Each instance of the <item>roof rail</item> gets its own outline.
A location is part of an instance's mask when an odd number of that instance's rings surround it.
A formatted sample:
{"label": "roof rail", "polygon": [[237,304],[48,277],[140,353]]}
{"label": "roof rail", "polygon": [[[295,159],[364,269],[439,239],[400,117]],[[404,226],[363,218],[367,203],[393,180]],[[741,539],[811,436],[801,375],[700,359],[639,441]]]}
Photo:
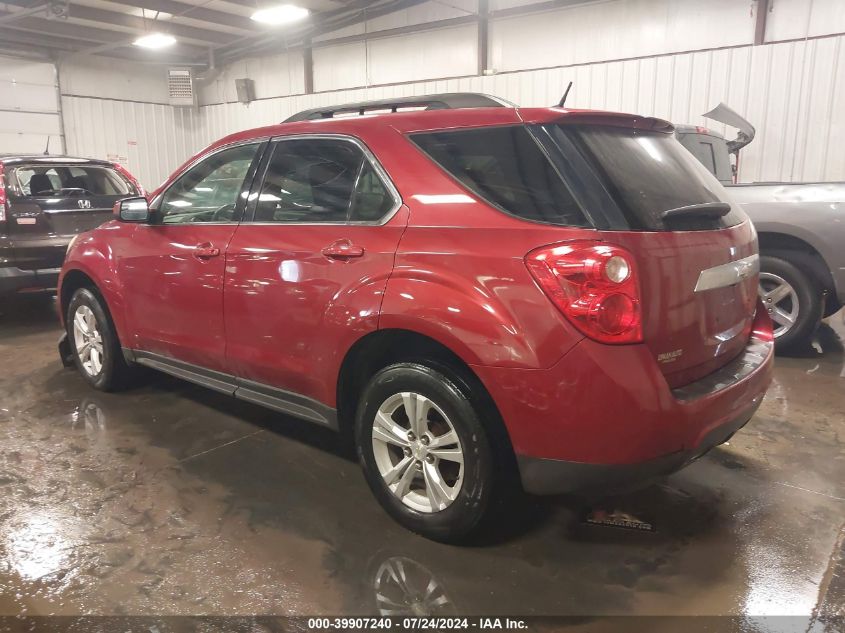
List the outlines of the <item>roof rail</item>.
{"label": "roof rail", "polygon": [[371,110],[390,110],[395,113],[399,108],[412,108],[417,107],[427,110],[475,108],[486,107],[515,107],[515,105],[503,99],[479,93],[444,93],[430,95],[399,97],[380,100],[368,101],[316,108],[302,111],[286,119],[284,123],[332,118],[339,114],[355,114],[362,115]]}

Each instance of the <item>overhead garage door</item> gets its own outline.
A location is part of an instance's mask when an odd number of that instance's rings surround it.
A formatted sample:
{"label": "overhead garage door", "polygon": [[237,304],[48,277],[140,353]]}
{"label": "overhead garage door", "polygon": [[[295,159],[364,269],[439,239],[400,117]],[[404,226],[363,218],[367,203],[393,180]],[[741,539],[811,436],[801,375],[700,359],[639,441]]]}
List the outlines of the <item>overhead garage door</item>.
{"label": "overhead garage door", "polygon": [[51,153],[63,153],[63,144],[56,84],[56,73],[54,64],[0,57],[0,153],[43,153],[49,136]]}

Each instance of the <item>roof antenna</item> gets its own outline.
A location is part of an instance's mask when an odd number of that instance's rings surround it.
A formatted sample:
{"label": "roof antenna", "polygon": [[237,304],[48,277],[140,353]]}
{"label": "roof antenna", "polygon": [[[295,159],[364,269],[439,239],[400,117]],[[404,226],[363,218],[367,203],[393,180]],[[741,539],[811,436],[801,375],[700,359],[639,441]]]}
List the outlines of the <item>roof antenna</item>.
{"label": "roof antenna", "polygon": [[560,101],[557,106],[558,107],[564,107],[565,102],[567,98],[573,83],[574,82],[570,81]]}
{"label": "roof antenna", "polygon": [[50,138],[51,138],[48,134],[47,141],[44,153],[45,156],[49,155]]}

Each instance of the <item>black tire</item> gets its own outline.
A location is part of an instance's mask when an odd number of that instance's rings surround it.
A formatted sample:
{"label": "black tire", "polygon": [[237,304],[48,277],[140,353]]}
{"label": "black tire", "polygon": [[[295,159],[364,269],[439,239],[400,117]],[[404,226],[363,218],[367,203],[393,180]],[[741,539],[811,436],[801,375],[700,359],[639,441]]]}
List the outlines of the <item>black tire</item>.
{"label": "black tire", "polygon": [[[92,387],[101,391],[115,391],[124,387],[128,382],[130,369],[126,362],[108,310],[102,298],[90,288],[80,288],[74,294],[69,302],[66,318],[66,327],[71,351],[75,365],[82,376]],[[78,351],[74,323],[75,315],[81,306],[87,306],[96,318],[96,328],[102,344],[101,366],[97,372],[93,374],[86,369]]]}
{"label": "black tire", "polygon": [[829,293],[826,298],[824,311],[823,318],[827,318],[834,315],[838,312],[843,308],[843,304],[838,301],[835,295]]}
{"label": "black tire", "polygon": [[[781,352],[787,352],[792,349],[810,344],[814,333],[818,327],[822,317],[823,303],[822,293],[817,283],[804,270],[794,263],[786,255],[782,257],[768,256],[761,256],[760,261],[761,273],[769,273],[783,279],[794,289],[798,304],[798,311],[793,325],[786,331],[775,339],[776,351]],[[773,306],[764,303],[770,311]],[[779,324],[774,323],[776,329]]]}
{"label": "black tire", "polygon": [[[442,373],[431,367],[416,363],[397,363],[381,370],[371,379],[364,390],[357,411],[355,431],[356,450],[368,484],[382,507],[401,525],[430,539],[442,542],[461,542],[475,534],[484,527],[494,505],[493,500],[499,487],[494,476],[493,453],[488,436],[469,394]],[[373,428],[379,408],[392,397],[403,392],[414,392],[432,401],[447,417],[459,439],[463,454],[463,481],[453,501],[442,510],[431,512],[425,512],[409,507],[389,489],[379,469],[373,447]]]}

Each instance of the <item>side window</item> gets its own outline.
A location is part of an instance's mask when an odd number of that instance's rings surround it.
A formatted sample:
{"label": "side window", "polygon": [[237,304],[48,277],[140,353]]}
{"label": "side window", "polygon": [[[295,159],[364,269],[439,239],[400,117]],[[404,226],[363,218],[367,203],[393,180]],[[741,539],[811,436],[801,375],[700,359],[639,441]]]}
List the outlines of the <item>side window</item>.
{"label": "side window", "polygon": [[523,219],[572,226],[589,226],[588,221],[562,179],[525,127],[520,125],[416,134],[411,136],[412,141],[447,172],[475,194],[507,213]]}
{"label": "side window", "polygon": [[349,217],[350,221],[374,222],[379,220],[394,207],[394,198],[378,175],[369,160],[365,160],[356,185]]}
{"label": "side window", "polygon": [[254,218],[255,222],[304,223],[337,222],[378,220],[393,205],[393,199],[360,148],[351,141],[314,138],[277,141],[257,200]]}
{"label": "side window", "polygon": [[229,222],[235,220],[235,212],[245,179],[260,143],[233,147],[216,153],[197,164],[179,178],[165,193],[159,206],[159,213],[163,224],[171,224],[213,222]]}

